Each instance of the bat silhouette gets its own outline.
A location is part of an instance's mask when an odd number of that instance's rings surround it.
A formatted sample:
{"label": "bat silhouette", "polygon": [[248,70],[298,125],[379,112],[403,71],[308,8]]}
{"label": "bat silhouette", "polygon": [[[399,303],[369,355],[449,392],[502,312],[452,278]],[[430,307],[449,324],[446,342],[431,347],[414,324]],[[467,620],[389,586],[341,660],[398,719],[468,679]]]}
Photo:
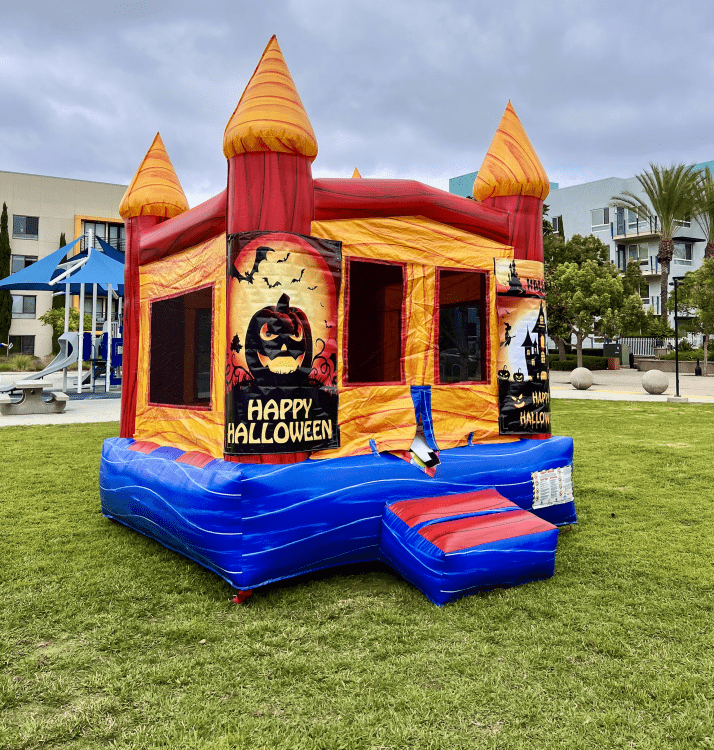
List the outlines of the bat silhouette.
{"label": "bat silhouette", "polygon": [[282,263],[287,261],[290,256],[291,253],[289,251],[286,256],[283,258],[276,261],[278,263]]}
{"label": "bat silhouette", "polygon": [[240,282],[244,280],[253,285],[253,279],[261,263],[266,259],[269,252],[275,252],[273,249],[266,246],[261,246],[256,249],[255,258],[252,269],[245,274],[240,273],[232,263],[230,267],[230,274]]}
{"label": "bat silhouette", "polygon": [[305,269],[303,268],[301,271],[300,276],[297,278],[292,279],[291,284],[300,282],[304,274]]}
{"label": "bat silhouette", "polygon": [[317,287],[317,285],[310,287],[308,287],[308,290],[315,290]]}
{"label": "bat silhouette", "polygon": [[267,284],[268,288],[274,288],[278,286],[281,286],[281,282],[279,281],[274,282],[276,283],[270,284],[270,283],[266,277],[262,277],[266,284]]}

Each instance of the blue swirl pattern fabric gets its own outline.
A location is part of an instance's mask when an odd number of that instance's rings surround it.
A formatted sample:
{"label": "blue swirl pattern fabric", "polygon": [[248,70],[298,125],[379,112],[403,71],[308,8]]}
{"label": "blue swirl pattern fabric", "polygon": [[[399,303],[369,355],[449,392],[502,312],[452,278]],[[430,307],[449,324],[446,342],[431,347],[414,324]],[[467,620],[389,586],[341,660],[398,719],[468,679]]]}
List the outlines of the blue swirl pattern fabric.
{"label": "blue swirl pattern fabric", "polygon": [[[577,522],[573,500],[533,509],[534,489],[533,473],[571,466],[573,449],[571,438],[556,437],[546,440],[522,440],[513,443],[473,445],[440,452],[441,463],[434,478],[390,453],[329,460],[311,460],[289,465],[241,464],[212,459],[199,466],[181,460],[188,454],[175,448],[157,447],[147,452],[137,450],[133,439],[117,438],[104,441],[100,472],[100,491],[103,514],[152,538],[215,572],[236,589],[249,590],[286,578],[340,564],[385,560],[438,604],[482,588],[517,583],[552,574],[552,560],[538,571],[522,561],[524,554],[532,558],[538,545],[554,550],[558,532],[539,532],[525,553],[524,541],[505,540],[501,548],[494,541],[489,555],[481,551],[449,556],[461,559],[458,566],[443,573],[449,580],[438,591],[410,569],[414,551],[422,550],[424,559],[438,554],[418,531],[407,533],[388,512],[393,503],[420,498],[437,498],[494,489],[517,509],[527,510],[554,526]],[[468,580],[467,567],[492,567],[494,575]],[[441,589],[455,592],[445,600]],[[526,573],[518,574],[523,565],[531,567]]]}

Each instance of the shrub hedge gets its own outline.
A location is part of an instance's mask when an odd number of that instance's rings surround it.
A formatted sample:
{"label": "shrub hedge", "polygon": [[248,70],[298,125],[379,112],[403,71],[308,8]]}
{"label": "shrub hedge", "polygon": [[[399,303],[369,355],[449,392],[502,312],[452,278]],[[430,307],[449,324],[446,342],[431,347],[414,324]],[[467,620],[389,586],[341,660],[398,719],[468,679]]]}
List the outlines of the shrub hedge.
{"label": "shrub hedge", "polygon": [[[557,355],[549,355],[549,366],[551,370],[558,371],[571,371],[577,368],[577,363],[576,355],[567,355],[566,362],[560,362]],[[583,355],[583,367],[591,370],[606,370],[608,367],[608,359],[601,356],[589,356]]]}

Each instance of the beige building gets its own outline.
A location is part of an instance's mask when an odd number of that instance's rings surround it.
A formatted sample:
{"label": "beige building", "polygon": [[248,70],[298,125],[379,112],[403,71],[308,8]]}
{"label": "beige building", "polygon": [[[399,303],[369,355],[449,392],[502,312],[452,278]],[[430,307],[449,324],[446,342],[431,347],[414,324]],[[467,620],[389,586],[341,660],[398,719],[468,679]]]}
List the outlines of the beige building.
{"label": "beige building", "polygon": [[[3,202],[7,204],[11,254],[11,274],[21,269],[58,249],[62,232],[68,244],[78,236],[91,233],[92,237],[99,236],[118,249],[124,251],[124,224],[117,211],[127,185],[121,185],[0,171],[0,207]],[[13,345],[12,353],[25,352],[41,357],[51,354],[52,328],[39,322],[38,318],[51,308],[53,294],[49,292],[20,290],[12,291],[13,305],[10,341]]]}

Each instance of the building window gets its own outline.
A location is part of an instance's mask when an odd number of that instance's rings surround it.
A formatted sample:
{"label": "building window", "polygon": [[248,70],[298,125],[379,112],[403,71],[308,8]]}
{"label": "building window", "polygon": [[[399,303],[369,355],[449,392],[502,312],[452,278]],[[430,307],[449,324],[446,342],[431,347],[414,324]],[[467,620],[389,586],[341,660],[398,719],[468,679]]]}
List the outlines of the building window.
{"label": "building window", "polygon": [[34,355],[35,351],[35,335],[23,335],[21,336],[9,336],[9,343],[12,345],[11,354],[17,354]]}
{"label": "building window", "polygon": [[404,318],[403,309],[404,297],[405,269],[403,265],[371,262],[350,258],[347,267],[346,333],[346,370],[345,379],[348,384],[366,384],[396,382],[403,382],[402,359],[402,347]]}
{"label": "building window", "polygon": [[39,256],[29,255],[16,255],[14,253],[11,257],[11,275],[37,262]]}
{"label": "building window", "polygon": [[673,258],[674,262],[683,265],[692,265],[692,257],[693,243],[675,243],[673,254]]}
{"label": "building window", "polygon": [[486,274],[468,271],[464,272],[439,269],[437,282],[439,383],[481,382],[486,380],[485,364],[486,358]]}
{"label": "building window", "polygon": [[563,223],[562,216],[558,216],[552,217],[551,223],[552,225],[553,231],[557,233],[561,232],[563,228]]}
{"label": "building window", "polygon": [[85,244],[91,231],[92,241],[91,247],[101,249],[100,243],[96,240],[97,236],[106,242],[116,249],[123,252],[125,245],[125,229],[123,224],[91,221],[83,221],[84,228]]}
{"label": "building window", "polygon": [[13,215],[13,238],[20,239],[38,239],[39,217],[34,217],[17,215]]}
{"label": "building window", "polygon": [[640,264],[641,265],[646,265],[649,263],[648,248],[648,244],[643,244],[639,245],[635,244],[628,246],[628,262],[632,261]]}
{"label": "building window", "polygon": [[609,208],[600,208],[591,210],[591,225],[592,229],[603,227],[609,225]]}
{"label": "building window", "polygon": [[636,212],[630,209],[627,209],[628,225],[630,227],[636,227],[639,222],[638,216]]}
{"label": "building window", "polygon": [[150,316],[149,399],[152,404],[210,407],[213,303],[213,287],[209,286],[183,295],[151,302]]}
{"label": "building window", "polygon": [[123,224],[108,224],[108,243],[117,250],[124,252],[125,246],[125,228]]}
{"label": "building window", "polygon": [[34,319],[36,315],[36,296],[12,295],[12,319]]}
{"label": "building window", "polygon": [[691,216],[687,215],[684,219],[676,221],[676,224],[681,227],[686,228],[690,228],[691,226]]}

